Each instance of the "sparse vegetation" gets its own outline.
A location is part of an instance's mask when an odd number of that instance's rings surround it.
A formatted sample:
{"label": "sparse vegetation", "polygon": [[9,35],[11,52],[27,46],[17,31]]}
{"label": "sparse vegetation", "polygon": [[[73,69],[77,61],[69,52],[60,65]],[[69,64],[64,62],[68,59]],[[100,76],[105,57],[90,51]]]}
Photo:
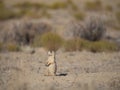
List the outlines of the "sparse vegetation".
{"label": "sparse vegetation", "polygon": [[117,51],[118,50],[118,46],[114,43],[106,41],[98,41],[94,42],[91,42],[90,45],[90,49],[89,47],[90,51],[95,52],[104,52]]}
{"label": "sparse vegetation", "polygon": [[34,8],[36,9],[45,8],[47,7],[47,5],[42,3],[36,3],[26,2],[22,2],[24,3],[19,3],[14,5],[14,7],[25,9],[29,9]]}
{"label": "sparse vegetation", "polygon": [[43,47],[44,47],[48,50],[53,51],[51,50],[55,51],[59,49],[61,47],[63,40],[60,36],[54,33],[48,32],[50,33],[46,33],[41,36],[41,43]]}
{"label": "sparse vegetation", "polygon": [[1,13],[0,14],[0,20],[5,20],[13,18],[17,18],[21,16],[19,15],[12,10],[6,7],[5,5],[1,0],[0,2],[0,12],[3,12]]}
{"label": "sparse vegetation", "polygon": [[73,10],[78,10],[78,8],[76,4],[71,0],[67,0],[67,2],[71,7]]}
{"label": "sparse vegetation", "polygon": [[120,3],[119,4],[118,2],[117,7],[120,8]]}
{"label": "sparse vegetation", "polygon": [[84,20],[85,16],[86,15],[82,12],[78,12],[80,13],[75,13],[74,16],[77,20]]}
{"label": "sparse vegetation", "polygon": [[6,44],[5,46],[7,51],[11,51],[12,52],[16,51],[20,51],[20,46],[16,44],[8,43],[10,44]]}
{"label": "sparse vegetation", "polygon": [[64,43],[64,47],[65,51],[80,51],[86,47],[86,45],[90,44],[88,43],[90,42],[82,39],[76,38],[78,39],[74,39],[68,40]]}
{"label": "sparse vegetation", "polygon": [[41,47],[42,46],[41,41],[41,35],[36,35],[33,41],[33,42],[32,46],[35,47]]}
{"label": "sparse vegetation", "polygon": [[113,51],[117,51],[118,50],[118,46],[114,43],[106,41],[99,41],[93,42],[82,39],[73,39],[71,40],[67,40],[64,45],[65,51],[78,51],[85,50],[95,52],[107,52],[110,51],[108,52]]}
{"label": "sparse vegetation", "polygon": [[106,29],[106,28],[102,20],[103,19],[98,18],[90,17],[86,19],[85,24],[85,30],[82,31],[81,37],[91,41],[95,41],[99,40],[104,36]]}
{"label": "sparse vegetation", "polygon": [[20,51],[21,50],[19,45],[18,45],[14,43],[3,43],[5,44],[1,43],[0,44],[0,51],[8,51],[13,52]]}
{"label": "sparse vegetation", "polygon": [[49,6],[49,8],[54,9],[67,8],[67,3],[63,2],[56,2],[52,4]]}
{"label": "sparse vegetation", "polygon": [[[48,8],[48,5],[47,5],[43,3],[34,3],[26,2],[22,3],[19,3],[13,6],[19,9],[20,11],[18,14],[22,16],[26,16],[34,18],[47,17],[48,17],[49,19],[50,15],[47,11],[46,8]],[[42,12],[39,14],[35,11],[39,10]]]}
{"label": "sparse vegetation", "polygon": [[0,1],[0,8],[5,6],[3,2],[4,1]]}
{"label": "sparse vegetation", "polygon": [[51,13],[50,15],[46,9],[44,9],[41,13],[41,17],[45,17],[50,18],[51,17]]}
{"label": "sparse vegetation", "polygon": [[[32,17],[40,17],[38,18],[42,17],[46,17],[49,18],[52,16],[46,11],[49,9],[62,9],[60,8],[64,9],[67,8],[68,4],[65,2],[55,2],[51,4],[37,3],[23,2],[24,3],[19,3],[14,5],[14,7],[19,9],[21,11],[17,14],[24,16],[24,15],[28,15]],[[40,10],[41,14],[38,15],[36,12],[37,11],[35,10]],[[34,10],[35,12],[33,12]]]}
{"label": "sparse vegetation", "polygon": [[65,51],[76,51],[77,49],[77,44],[75,40],[67,40],[64,45]]}
{"label": "sparse vegetation", "polygon": [[92,1],[87,1],[85,5],[85,9],[88,10],[96,10],[94,11],[102,10],[102,2],[99,0],[98,0],[91,2]]}
{"label": "sparse vegetation", "polygon": [[120,26],[114,25],[112,28],[116,30],[120,30]]}
{"label": "sparse vegetation", "polygon": [[4,8],[0,8],[0,12],[3,12],[1,13],[0,14],[0,20],[5,20],[10,19],[16,17],[16,14],[12,11],[8,9]]}
{"label": "sparse vegetation", "polygon": [[116,12],[116,17],[119,23],[120,23],[120,12]]}
{"label": "sparse vegetation", "polygon": [[[49,18],[52,16],[46,11],[49,9],[64,9],[68,7],[69,6],[73,8],[71,9],[77,10],[77,6],[70,0],[67,1],[69,2],[55,2],[51,4],[38,3],[34,3],[28,2],[18,3],[14,5],[13,6],[13,7],[19,9],[17,10],[19,11],[15,12],[11,9],[6,8],[3,2],[1,0],[0,5],[0,11],[4,13],[2,13],[0,15],[0,19],[3,20],[14,18],[18,18],[24,16],[35,18],[45,17]],[[41,13],[40,12],[39,14],[35,12],[38,11],[39,9]]]}
{"label": "sparse vegetation", "polygon": [[113,11],[113,7],[110,5],[106,5],[105,9],[108,11]]}
{"label": "sparse vegetation", "polygon": [[3,47],[3,43],[0,43],[0,51],[2,51]]}

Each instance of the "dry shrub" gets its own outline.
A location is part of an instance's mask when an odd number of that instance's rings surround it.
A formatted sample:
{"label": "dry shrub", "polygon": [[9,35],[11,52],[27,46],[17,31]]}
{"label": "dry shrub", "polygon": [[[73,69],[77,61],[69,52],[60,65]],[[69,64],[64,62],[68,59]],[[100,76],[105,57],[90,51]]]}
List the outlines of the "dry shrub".
{"label": "dry shrub", "polygon": [[120,23],[120,12],[116,12],[116,17],[119,23]]}
{"label": "dry shrub", "polygon": [[94,11],[102,10],[102,2],[99,0],[98,0],[91,2],[92,1],[87,1],[85,5],[85,9],[88,10],[96,10]]}
{"label": "dry shrub", "polygon": [[5,45],[6,50],[9,51],[13,52],[18,51],[20,51],[20,46],[16,44],[12,43],[9,43]]}
{"label": "dry shrub", "polygon": [[115,30],[116,30],[120,31],[120,26],[119,25],[115,25],[111,27]]}
{"label": "dry shrub", "polygon": [[56,51],[61,47],[63,40],[58,34],[53,33],[49,32],[50,33],[46,33],[41,36],[41,42],[42,46],[46,48],[47,50],[52,51]]}
{"label": "dry shrub", "polygon": [[70,28],[68,33],[71,33],[74,38],[77,38],[75,37],[79,38],[83,38],[90,41],[97,41],[103,38],[105,34],[106,30],[106,28],[102,19],[103,18],[95,17],[89,16],[91,17],[86,18],[84,22],[83,23],[77,22],[72,22],[72,25],[70,25]]}
{"label": "dry shrub", "polygon": [[3,47],[3,43],[0,43],[0,51],[2,51]]}
{"label": "dry shrub", "polygon": [[95,17],[97,18],[92,17],[88,17],[90,18],[87,18],[84,24],[86,25],[84,25],[85,27],[83,31],[82,29],[82,32],[81,37],[91,41],[97,41],[101,39],[105,34],[106,28],[104,24],[104,23],[101,18]]}
{"label": "dry shrub", "polygon": [[15,4],[14,7],[19,8],[25,9],[29,9],[33,8],[38,9],[47,7],[47,5],[43,3],[33,3],[29,2],[25,1],[27,2],[19,3]]}
{"label": "dry shrub", "polygon": [[56,2],[52,4],[49,6],[49,8],[54,9],[67,8],[67,3],[63,2]]}
{"label": "dry shrub", "polygon": [[77,39],[73,39],[65,41],[64,46],[65,51],[80,51],[84,49],[89,45],[89,41],[83,39],[75,38]]}
{"label": "dry shrub", "polygon": [[67,2],[71,7],[73,10],[78,10],[78,8],[76,4],[71,0],[67,0]]}
{"label": "dry shrub", "polygon": [[2,52],[6,51],[15,52],[22,50],[21,49],[19,45],[11,42],[12,43],[0,43],[0,51]]}
{"label": "dry shrub", "polygon": [[118,50],[118,46],[114,43],[106,41],[97,41],[95,42],[91,42],[89,48],[88,49],[93,52],[108,52],[117,51]]}
{"label": "dry shrub", "polygon": [[16,18],[21,17],[19,15],[9,8],[7,8],[3,2],[4,1],[0,1],[0,13],[1,11],[0,16],[0,20],[5,20],[13,18]]}
{"label": "dry shrub", "polygon": [[51,14],[46,10],[48,9],[43,9],[41,13],[41,17],[44,17],[51,18]]}
{"label": "dry shrub", "polygon": [[64,45],[65,52],[66,51],[77,51],[79,49],[77,47],[79,46],[75,40],[67,40]]}
{"label": "dry shrub", "polygon": [[27,21],[18,21],[8,22],[7,24],[5,23],[2,27],[2,31],[1,29],[0,36],[1,36],[0,41],[5,42],[5,43],[8,42],[14,42],[21,45],[22,43],[22,45],[34,43],[33,42],[34,37],[38,34],[40,34],[40,35],[46,32],[48,32],[52,30],[52,28],[50,24],[46,22],[34,20],[29,20],[29,22]]}
{"label": "dry shrub", "polygon": [[[19,9],[18,15],[30,17],[34,18],[47,17],[48,17],[49,19],[50,15],[47,11],[47,8],[50,6],[43,3],[34,3],[28,2],[24,2],[22,3],[18,3],[14,5],[14,7]],[[41,11],[41,13],[37,13],[37,10]]]}
{"label": "dry shrub", "polygon": [[113,11],[113,7],[110,5],[108,5],[104,8],[108,11]]}
{"label": "dry shrub", "polygon": [[119,4],[118,2],[117,7],[120,8],[120,3]]}
{"label": "dry shrub", "polygon": [[41,35],[36,35],[34,38],[32,45],[34,47],[41,47],[42,46],[41,41]]}
{"label": "dry shrub", "polygon": [[85,50],[93,52],[104,52],[117,51],[118,50],[118,46],[114,43],[106,41],[99,41],[93,42],[82,39],[78,39],[80,38],[76,39],[73,39],[65,41],[64,47],[65,51],[78,51]]}
{"label": "dry shrub", "polygon": [[74,16],[77,20],[84,20],[85,16],[86,15],[82,12],[77,12],[79,13],[75,13]]}

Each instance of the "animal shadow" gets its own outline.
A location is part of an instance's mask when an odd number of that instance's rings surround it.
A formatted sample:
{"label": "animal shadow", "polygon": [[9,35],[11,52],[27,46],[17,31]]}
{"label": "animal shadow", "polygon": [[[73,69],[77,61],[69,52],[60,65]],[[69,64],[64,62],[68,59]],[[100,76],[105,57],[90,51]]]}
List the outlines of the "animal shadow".
{"label": "animal shadow", "polygon": [[56,76],[67,76],[67,73],[61,73]]}

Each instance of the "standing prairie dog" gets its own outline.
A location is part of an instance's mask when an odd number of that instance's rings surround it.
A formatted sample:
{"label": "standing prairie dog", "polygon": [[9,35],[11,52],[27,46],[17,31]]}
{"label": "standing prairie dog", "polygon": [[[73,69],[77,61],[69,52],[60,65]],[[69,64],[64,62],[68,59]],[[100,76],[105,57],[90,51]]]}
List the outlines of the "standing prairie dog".
{"label": "standing prairie dog", "polygon": [[53,52],[48,52],[48,59],[46,63],[47,69],[47,75],[50,76],[56,76],[57,67],[56,62],[55,56],[55,52],[51,51]]}

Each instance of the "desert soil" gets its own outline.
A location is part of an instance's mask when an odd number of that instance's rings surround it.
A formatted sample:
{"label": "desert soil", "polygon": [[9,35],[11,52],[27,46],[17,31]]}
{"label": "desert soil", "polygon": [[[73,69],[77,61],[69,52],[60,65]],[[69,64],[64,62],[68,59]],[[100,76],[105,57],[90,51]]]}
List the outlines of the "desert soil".
{"label": "desert soil", "polygon": [[0,90],[119,90],[120,88],[120,52],[104,53],[93,53],[85,51],[77,52],[68,52],[58,51],[56,54],[56,59],[58,68],[57,71],[58,76],[44,76],[46,70],[45,63],[46,59],[47,61],[47,51],[41,48],[36,48],[34,53],[30,53],[27,49],[23,51],[19,52],[13,52],[1,53],[0,56]]}

